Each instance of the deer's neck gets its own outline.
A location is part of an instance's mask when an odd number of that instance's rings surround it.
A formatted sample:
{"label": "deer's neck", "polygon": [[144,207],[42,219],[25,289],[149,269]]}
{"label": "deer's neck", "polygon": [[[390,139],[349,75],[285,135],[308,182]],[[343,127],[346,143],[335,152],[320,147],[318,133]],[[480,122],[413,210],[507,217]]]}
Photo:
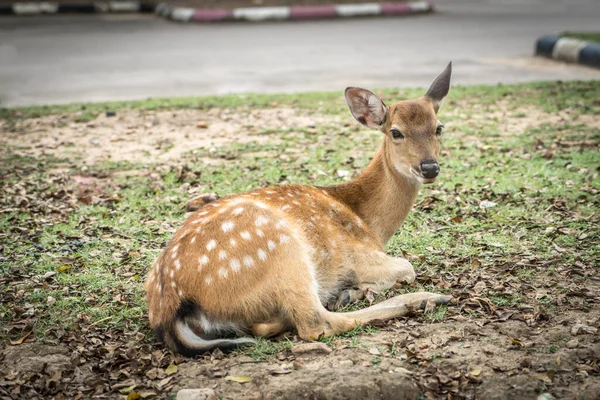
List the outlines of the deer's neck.
{"label": "deer's neck", "polygon": [[418,180],[406,176],[396,171],[388,154],[389,141],[385,140],[372,161],[360,175],[351,182],[326,188],[329,194],[352,209],[356,214],[360,216],[379,237],[383,246],[404,222],[416,199],[420,185]]}

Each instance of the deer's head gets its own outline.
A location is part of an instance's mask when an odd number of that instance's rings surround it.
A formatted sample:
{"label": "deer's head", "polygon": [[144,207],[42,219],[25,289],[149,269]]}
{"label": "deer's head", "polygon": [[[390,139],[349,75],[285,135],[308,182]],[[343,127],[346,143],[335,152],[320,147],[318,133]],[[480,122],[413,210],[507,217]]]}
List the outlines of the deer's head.
{"label": "deer's head", "polygon": [[353,116],[363,125],[381,130],[385,135],[385,147],[386,157],[397,173],[424,183],[433,183],[440,172],[438,161],[443,124],[437,119],[437,114],[443,100],[449,91],[451,74],[451,62],[446,68],[435,80],[424,96],[418,99],[399,102],[389,107],[372,92],[366,89],[350,87],[346,89],[345,94],[346,100]]}

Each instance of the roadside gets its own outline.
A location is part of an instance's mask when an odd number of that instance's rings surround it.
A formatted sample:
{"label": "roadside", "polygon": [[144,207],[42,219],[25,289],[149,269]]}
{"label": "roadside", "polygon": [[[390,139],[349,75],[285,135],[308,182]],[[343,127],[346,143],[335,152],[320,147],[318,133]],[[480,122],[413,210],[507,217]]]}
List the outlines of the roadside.
{"label": "roadside", "polygon": [[536,43],[536,55],[554,59],[569,63],[577,63],[594,68],[600,68],[600,33],[591,31],[589,32],[567,32],[557,35],[547,35],[538,39]]}
{"label": "roadside", "polygon": [[[0,338],[0,394],[15,397],[49,396],[131,398],[173,394],[183,388],[209,388],[224,398],[274,398],[323,397],[407,399],[422,393],[425,398],[469,398],[504,399],[548,397],[593,399],[600,390],[599,350],[600,298],[598,236],[600,179],[595,168],[599,146],[600,87],[598,81],[515,85],[454,87],[439,116],[446,126],[440,181],[424,188],[412,214],[388,247],[388,253],[410,257],[419,275],[416,284],[376,296],[375,302],[399,292],[422,290],[450,293],[457,299],[450,306],[356,331],[321,342],[328,348],[301,353],[302,342],[292,333],[228,355],[217,352],[191,361],[165,351],[148,328],[142,285],[149,266],[185,217],[184,203],[198,193],[215,192],[222,196],[274,184],[298,183],[324,185],[346,181],[363,169],[380,142],[380,133],[363,130],[352,120],[339,93],[231,96],[1,110],[0,117],[0,250]],[[387,102],[419,96],[422,90],[390,90],[380,93]]]}

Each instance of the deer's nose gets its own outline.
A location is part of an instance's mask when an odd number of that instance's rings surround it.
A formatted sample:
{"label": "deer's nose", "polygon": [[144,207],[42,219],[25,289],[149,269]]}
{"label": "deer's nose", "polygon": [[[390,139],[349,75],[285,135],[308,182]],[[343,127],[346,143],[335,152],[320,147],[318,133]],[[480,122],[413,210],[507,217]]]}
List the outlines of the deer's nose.
{"label": "deer's nose", "polygon": [[425,160],[420,164],[422,174],[425,178],[430,179],[435,178],[439,174],[440,170],[439,164],[436,161],[432,160]]}

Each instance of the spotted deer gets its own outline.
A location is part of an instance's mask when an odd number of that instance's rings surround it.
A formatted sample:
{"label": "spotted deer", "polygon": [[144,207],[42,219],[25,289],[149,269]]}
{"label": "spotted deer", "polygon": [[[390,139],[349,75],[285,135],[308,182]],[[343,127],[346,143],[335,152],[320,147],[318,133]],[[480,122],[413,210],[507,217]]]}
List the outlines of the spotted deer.
{"label": "spotted deer", "polygon": [[438,305],[448,302],[452,297],[425,292],[400,295],[370,307],[351,312],[330,311],[364,297],[366,291],[381,291],[392,287],[398,282],[412,283],[415,279],[414,269],[406,259],[386,255],[384,246],[404,221],[414,203],[421,184],[434,182],[440,170],[437,162],[443,125],[437,119],[438,110],[450,87],[451,67],[450,63],[421,98],[399,102],[389,107],[370,90],[352,87],[346,88],[345,97],[353,117],[367,127],[379,129],[383,134],[383,142],[372,161],[358,177],[347,183],[326,187],[291,185],[264,188],[220,199],[205,205],[188,218],[155,262],[146,282],[150,324],[160,338],[173,350],[189,356],[217,348],[230,349],[255,342],[249,335],[269,337],[296,327],[300,339],[309,340],[341,333],[372,321],[399,317],[431,301]]}

